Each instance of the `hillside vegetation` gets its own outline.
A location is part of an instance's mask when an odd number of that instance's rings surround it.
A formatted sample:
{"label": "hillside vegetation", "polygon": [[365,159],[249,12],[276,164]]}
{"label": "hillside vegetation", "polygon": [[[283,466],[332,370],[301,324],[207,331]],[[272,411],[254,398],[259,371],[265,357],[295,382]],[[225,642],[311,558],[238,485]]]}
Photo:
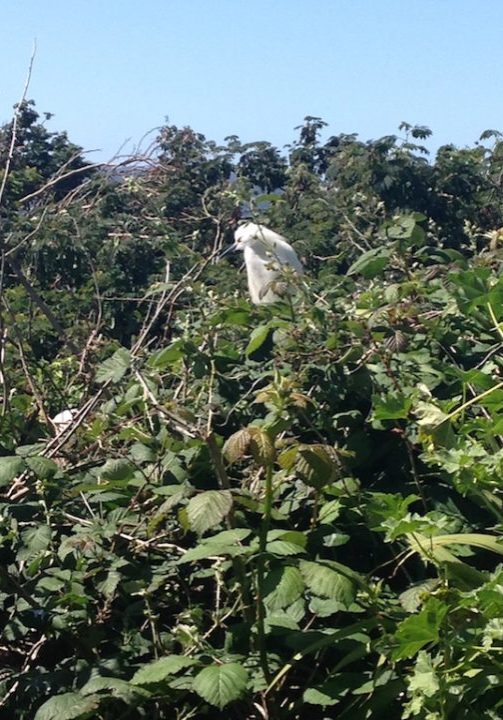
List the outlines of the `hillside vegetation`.
{"label": "hillside vegetation", "polygon": [[[320,140],[324,121],[308,116],[285,152],[263,141],[244,145],[234,136],[219,147],[191,129],[165,126],[149,153],[108,166],[91,166],[63,132],[49,132],[32,102],[24,102],[0,132],[1,184],[0,449],[0,717],[11,720],[166,719],[305,720],[315,718],[362,720],[496,720],[503,717],[503,420],[502,139],[490,130],[474,148],[442,147],[430,161],[421,145],[431,131],[402,123],[399,134],[364,143],[352,134]],[[305,265],[306,275],[292,302],[251,306],[239,254],[217,261],[240,215],[250,216],[288,237]],[[70,407],[78,411],[68,426],[54,426],[50,418]]]}

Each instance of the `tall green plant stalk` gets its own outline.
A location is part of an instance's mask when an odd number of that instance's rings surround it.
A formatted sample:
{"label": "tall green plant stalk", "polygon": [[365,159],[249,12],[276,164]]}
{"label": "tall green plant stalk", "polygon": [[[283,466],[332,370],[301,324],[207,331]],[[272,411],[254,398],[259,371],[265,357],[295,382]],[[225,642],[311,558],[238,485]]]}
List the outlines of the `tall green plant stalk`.
{"label": "tall green plant stalk", "polygon": [[264,507],[259,536],[259,552],[257,566],[257,645],[259,653],[260,663],[265,678],[268,684],[272,677],[269,666],[266,647],[265,624],[264,588],[265,574],[265,566],[267,539],[270,526],[273,495],[273,482],[272,484],[273,472],[272,466],[270,463],[265,466],[265,488]]}
{"label": "tall green plant stalk", "polygon": [[[241,601],[241,605],[244,617],[251,627],[253,621],[253,608],[251,600],[245,568],[241,558],[235,556],[232,561],[235,576]],[[213,463],[216,472],[220,487],[224,489],[230,489],[230,484],[224,464],[221,452],[214,434],[211,432],[206,435],[206,441]],[[227,518],[227,526],[231,529],[235,528],[235,520],[233,508]]]}

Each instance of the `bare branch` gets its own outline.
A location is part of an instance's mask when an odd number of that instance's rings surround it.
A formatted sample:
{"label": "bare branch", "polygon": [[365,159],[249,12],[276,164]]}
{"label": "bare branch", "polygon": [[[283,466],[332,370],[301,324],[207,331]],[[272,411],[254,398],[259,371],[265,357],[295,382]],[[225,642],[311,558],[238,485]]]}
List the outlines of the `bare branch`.
{"label": "bare branch", "polygon": [[[36,45],[34,45],[30,60],[26,79],[20,101],[16,106],[13,118],[12,125],[11,142],[9,147],[9,151],[0,188],[0,205],[1,205],[6,186],[11,164],[13,159],[16,140],[17,138],[17,127],[22,106],[25,101],[31,78],[32,71],[36,50]],[[2,241],[0,237],[0,244]]]}

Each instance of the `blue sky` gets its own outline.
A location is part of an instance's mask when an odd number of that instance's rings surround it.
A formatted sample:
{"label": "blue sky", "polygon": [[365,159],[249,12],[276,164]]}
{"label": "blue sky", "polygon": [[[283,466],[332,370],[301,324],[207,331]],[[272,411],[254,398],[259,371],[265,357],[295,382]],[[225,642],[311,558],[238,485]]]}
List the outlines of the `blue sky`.
{"label": "blue sky", "polygon": [[128,152],[149,131],[165,122],[189,126],[220,143],[226,135],[236,134],[244,141],[267,140],[281,147],[295,138],[294,128],[307,115],[320,116],[329,123],[329,134],[356,132],[365,140],[396,132],[401,120],[430,126],[434,133],[431,150],[448,141],[461,146],[473,144],[485,128],[503,129],[503,0],[43,0],[3,0],[0,17],[0,60],[3,70],[0,91],[0,123],[10,119],[12,105],[20,98],[34,39],[38,45],[28,97],[35,99],[38,110],[56,113],[49,128],[67,131],[71,139],[88,150],[100,149],[93,159],[110,159],[125,141]]}

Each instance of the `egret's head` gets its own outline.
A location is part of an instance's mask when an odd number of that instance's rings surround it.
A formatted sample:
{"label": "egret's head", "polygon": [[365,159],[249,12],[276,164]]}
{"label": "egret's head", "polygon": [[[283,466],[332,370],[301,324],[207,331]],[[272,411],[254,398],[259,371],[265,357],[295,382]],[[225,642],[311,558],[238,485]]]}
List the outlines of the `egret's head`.
{"label": "egret's head", "polygon": [[252,222],[246,222],[238,227],[234,234],[235,240],[234,246],[236,250],[243,250],[247,247],[265,246],[263,245],[267,243],[266,233],[267,235],[267,229],[262,226]]}
{"label": "egret's head", "polygon": [[245,262],[248,256],[259,260],[263,263],[269,263],[273,262],[277,265],[291,264],[295,268],[300,264],[293,249],[281,235],[263,225],[251,222],[247,222],[236,229],[234,248],[237,250],[243,250],[245,254]]}
{"label": "egret's head", "polygon": [[247,247],[253,247],[259,243],[263,244],[262,233],[262,227],[252,222],[247,222],[237,227],[237,228],[234,234],[234,243],[226,248],[220,255],[220,258],[231,252],[242,251]]}

